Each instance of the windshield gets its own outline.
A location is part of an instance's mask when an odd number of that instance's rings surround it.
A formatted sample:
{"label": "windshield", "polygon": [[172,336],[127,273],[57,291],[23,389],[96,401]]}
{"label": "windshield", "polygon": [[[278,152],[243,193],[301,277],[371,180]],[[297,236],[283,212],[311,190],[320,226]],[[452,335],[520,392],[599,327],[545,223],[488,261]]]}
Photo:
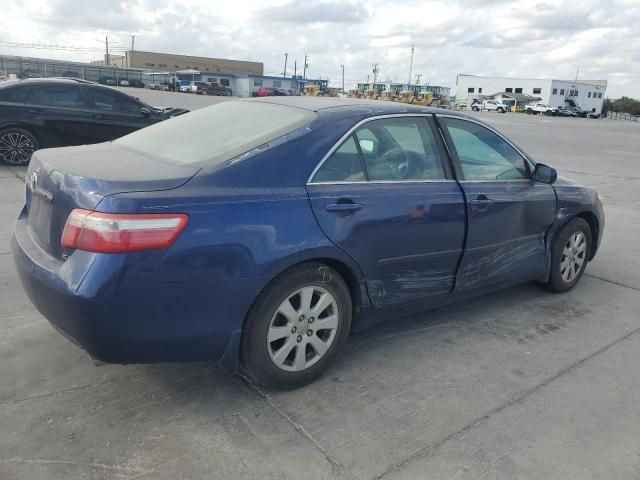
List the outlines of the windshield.
{"label": "windshield", "polygon": [[206,161],[215,164],[228,160],[312,122],[318,117],[314,112],[298,108],[253,101],[227,101],[188,114],[182,115],[137,131],[115,141],[115,143],[180,164],[192,164]]}

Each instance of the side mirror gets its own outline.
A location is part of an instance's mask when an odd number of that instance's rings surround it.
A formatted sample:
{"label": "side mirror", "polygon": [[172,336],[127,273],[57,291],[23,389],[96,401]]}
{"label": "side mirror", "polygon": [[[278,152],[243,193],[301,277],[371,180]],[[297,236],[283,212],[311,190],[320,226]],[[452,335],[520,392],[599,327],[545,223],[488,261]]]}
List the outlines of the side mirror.
{"label": "side mirror", "polygon": [[141,107],[140,112],[140,114],[144,117],[148,117],[151,113],[150,109],[146,107]]}
{"label": "side mirror", "polygon": [[553,184],[557,178],[557,172],[555,169],[544,164],[538,163],[535,167],[533,173],[533,179],[536,181],[549,184]]}

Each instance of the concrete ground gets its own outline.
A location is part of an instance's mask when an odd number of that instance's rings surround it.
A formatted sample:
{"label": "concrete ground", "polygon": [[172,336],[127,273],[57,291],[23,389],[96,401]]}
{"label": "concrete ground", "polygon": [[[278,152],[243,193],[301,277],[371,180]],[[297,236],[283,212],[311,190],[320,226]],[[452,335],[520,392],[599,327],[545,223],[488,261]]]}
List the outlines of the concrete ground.
{"label": "concrete ground", "polygon": [[[507,134],[539,160],[557,167],[561,173],[596,187],[605,198],[607,222],[603,247],[578,286],[566,295],[554,295],[529,284],[401,320],[352,337],[336,365],[317,383],[290,393],[261,392],[207,364],[118,366],[94,367],[85,354],[52,329],[27,301],[13,270],[9,241],[11,224],[23,201],[22,170],[0,167],[0,439],[0,479],[272,479],[569,479],[638,479],[640,475],[640,256],[637,249],[640,236],[640,175],[637,170],[640,125],[604,120],[544,118],[513,114],[477,114]],[[151,103],[177,106],[217,99],[139,90]]]}

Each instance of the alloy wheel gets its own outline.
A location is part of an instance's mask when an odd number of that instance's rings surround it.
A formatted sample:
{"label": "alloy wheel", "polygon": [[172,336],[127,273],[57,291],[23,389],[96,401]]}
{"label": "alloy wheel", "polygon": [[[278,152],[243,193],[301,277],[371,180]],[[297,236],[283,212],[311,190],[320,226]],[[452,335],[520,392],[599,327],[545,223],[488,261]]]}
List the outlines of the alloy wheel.
{"label": "alloy wheel", "polygon": [[322,287],[318,286],[306,286],[292,293],[280,304],[272,318],[268,329],[267,346],[270,358],[277,367],[288,372],[300,372],[310,367],[316,363],[327,353],[335,338],[340,319],[336,300],[332,294]]}
{"label": "alloy wheel", "polygon": [[15,132],[10,132],[0,136],[0,157],[7,163],[13,165],[26,165],[30,160],[35,148],[33,141],[27,136],[21,133]]}
{"label": "alloy wheel", "polygon": [[581,231],[577,231],[572,234],[567,241],[563,250],[560,265],[560,272],[562,280],[566,283],[570,283],[574,281],[578,275],[586,259],[587,247],[586,235]]}

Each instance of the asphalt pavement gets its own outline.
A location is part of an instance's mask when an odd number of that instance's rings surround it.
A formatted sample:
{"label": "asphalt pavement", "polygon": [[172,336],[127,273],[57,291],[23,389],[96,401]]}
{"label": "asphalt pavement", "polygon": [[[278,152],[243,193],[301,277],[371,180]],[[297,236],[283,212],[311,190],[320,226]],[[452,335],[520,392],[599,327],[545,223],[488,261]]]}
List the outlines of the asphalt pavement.
{"label": "asphalt pavement", "polygon": [[[12,264],[9,239],[13,220],[24,202],[23,169],[0,167],[0,454],[0,479],[7,479],[285,479],[636,479],[640,477],[640,256],[637,249],[640,229],[639,125],[614,121],[477,113],[541,161],[586,184],[595,186],[605,199],[606,226],[603,246],[576,289],[563,295],[549,293],[531,283],[394,322],[350,337],[344,353],[326,376],[313,385],[288,393],[263,392],[209,364],[116,365],[94,366],[84,353],[56,332],[29,303],[21,289]],[[217,98],[125,88],[154,105],[197,107],[221,100]]]}

